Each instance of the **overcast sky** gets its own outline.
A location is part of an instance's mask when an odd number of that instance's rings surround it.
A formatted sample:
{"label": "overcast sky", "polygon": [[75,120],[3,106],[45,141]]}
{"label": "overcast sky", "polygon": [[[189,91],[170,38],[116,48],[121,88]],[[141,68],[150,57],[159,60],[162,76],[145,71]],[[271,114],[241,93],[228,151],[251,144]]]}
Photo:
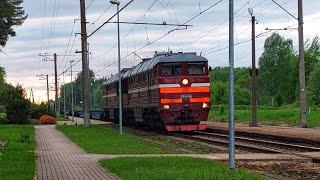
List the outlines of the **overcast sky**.
{"label": "overcast sky", "polygon": [[[131,67],[139,63],[140,59],[132,55],[134,50],[140,57],[152,57],[155,51],[165,51],[169,50],[200,53],[208,59],[210,66],[228,66],[228,0],[174,0],[134,0],[127,8],[120,13],[120,21],[139,22],[165,23],[183,24],[212,5],[217,4],[207,11],[186,24],[194,26],[168,33],[176,27],[133,25],[121,24],[121,51],[123,67]],[[7,45],[4,49],[5,54],[0,54],[0,65],[6,69],[7,75],[7,82],[14,84],[20,83],[29,91],[33,89],[36,101],[45,100],[46,87],[44,81],[40,81],[37,75],[42,74],[50,74],[50,83],[54,83],[53,74],[53,62],[43,62],[38,53],[58,54],[58,74],[62,73],[69,65],[71,60],[79,61],[79,57],[74,52],[81,49],[79,36],[73,35],[80,32],[80,22],[74,19],[79,19],[79,0],[25,0],[23,6],[29,17],[21,27],[15,27],[18,36],[9,39]],[[251,7],[258,21],[256,35],[266,32],[264,28],[283,28],[287,27],[294,28],[287,31],[279,31],[282,35],[293,40],[295,49],[297,50],[297,21],[281,9],[270,0],[235,0],[235,17],[236,43],[235,56],[235,66],[251,66],[251,33],[250,16],[247,9]],[[90,68],[95,72],[97,77],[104,77],[117,72],[116,57],[117,51],[116,24],[108,24],[88,39],[91,53],[90,62]],[[116,10],[116,6],[110,6],[109,0],[95,0],[88,6],[92,0],[86,0],[88,28],[88,34],[94,31],[98,26],[109,18]],[[320,33],[320,2],[316,0],[304,0],[304,15],[305,27],[304,32],[305,39],[311,38]],[[277,2],[297,17],[297,0],[277,0]],[[257,40],[257,56],[259,57],[263,51],[263,44],[267,34],[262,34]],[[70,71],[65,75],[65,82],[70,82]],[[81,71],[81,62],[75,66],[74,71]],[[121,7],[129,1],[121,0]],[[154,43],[151,43],[162,36],[164,37]],[[60,83],[63,83],[63,76],[60,76]]]}

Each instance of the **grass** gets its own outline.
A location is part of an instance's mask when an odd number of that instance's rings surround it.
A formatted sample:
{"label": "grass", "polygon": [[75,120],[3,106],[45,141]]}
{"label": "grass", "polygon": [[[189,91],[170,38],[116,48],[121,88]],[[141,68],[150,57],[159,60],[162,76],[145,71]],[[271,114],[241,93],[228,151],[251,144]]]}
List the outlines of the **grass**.
{"label": "grass", "polygon": [[173,139],[172,137],[165,134],[162,134],[140,130],[139,129],[127,128],[125,126],[124,130],[125,132],[138,136],[156,143],[175,151],[177,153],[226,153],[227,151],[220,148],[218,150],[218,148],[206,145],[199,142],[192,142],[192,143],[181,139],[177,139],[177,138]]}
{"label": "grass", "polygon": [[65,115],[58,115],[56,119],[58,120],[56,121],[70,121],[70,119],[69,118],[64,116]]}
{"label": "grass", "polygon": [[120,157],[122,158],[109,159],[105,159],[100,161],[101,165],[110,171],[114,173],[124,180],[133,180],[137,179],[142,180],[155,179],[178,180],[199,179],[206,180],[217,179],[226,180],[233,179],[237,180],[258,179],[263,179],[264,177],[259,174],[250,172],[242,168],[238,168],[234,171],[230,172],[226,165],[208,160],[200,159],[196,158],[180,157],[148,157],[144,158],[128,157]]}
{"label": "grass", "polygon": [[[260,124],[271,125],[280,125],[299,126],[300,111],[298,107],[290,106],[285,106],[283,107],[260,107],[258,110],[258,121]],[[210,113],[208,119],[213,121],[228,122],[228,106],[220,106],[217,108],[213,108]],[[249,123],[251,119],[251,110],[249,107],[241,106],[237,107],[236,105],[235,110],[235,116],[236,122],[241,123]],[[313,128],[320,127],[320,110],[319,108],[315,110],[310,110],[308,113],[308,126]]]}
{"label": "grass", "polygon": [[93,125],[87,129],[83,126],[78,126],[58,125],[57,129],[64,133],[67,137],[73,141],[82,148],[89,153],[108,154],[146,154],[169,153],[174,153],[173,151],[167,148],[154,144],[153,143],[129,134],[124,133],[123,135],[119,135],[118,132],[110,127],[101,126],[97,125]]}
{"label": "grass", "polygon": [[35,155],[34,151],[35,147],[35,135],[33,126],[25,125],[0,125],[0,139],[8,141],[8,142],[4,150],[0,150],[0,179],[22,179],[20,180],[28,179],[32,180],[35,174]]}

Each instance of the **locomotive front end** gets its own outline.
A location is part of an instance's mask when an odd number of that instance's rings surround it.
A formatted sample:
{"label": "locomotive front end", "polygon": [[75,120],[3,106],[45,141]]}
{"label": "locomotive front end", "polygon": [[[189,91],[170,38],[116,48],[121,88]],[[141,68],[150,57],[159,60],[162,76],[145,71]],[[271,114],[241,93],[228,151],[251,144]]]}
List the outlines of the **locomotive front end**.
{"label": "locomotive front end", "polygon": [[183,131],[206,130],[207,126],[207,120],[211,105],[210,100],[210,85],[208,71],[208,63],[205,58],[198,56],[192,56],[188,59],[185,59],[180,62],[165,62],[160,65],[159,87],[160,91],[160,115],[165,127],[166,131]]}

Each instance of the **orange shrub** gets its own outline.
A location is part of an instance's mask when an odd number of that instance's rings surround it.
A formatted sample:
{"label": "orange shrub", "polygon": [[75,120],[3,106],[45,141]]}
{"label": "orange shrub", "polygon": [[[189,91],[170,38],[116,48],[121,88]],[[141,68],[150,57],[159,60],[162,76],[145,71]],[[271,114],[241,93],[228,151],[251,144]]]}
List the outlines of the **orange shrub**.
{"label": "orange shrub", "polygon": [[56,124],[56,118],[52,116],[46,115],[42,115],[39,119],[40,124]]}

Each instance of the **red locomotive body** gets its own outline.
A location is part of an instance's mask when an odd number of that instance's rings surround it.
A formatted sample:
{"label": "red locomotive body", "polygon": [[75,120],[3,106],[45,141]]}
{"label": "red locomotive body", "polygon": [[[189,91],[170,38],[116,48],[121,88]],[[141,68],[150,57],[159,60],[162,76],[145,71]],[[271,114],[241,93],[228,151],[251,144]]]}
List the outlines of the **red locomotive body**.
{"label": "red locomotive body", "polygon": [[[123,120],[124,124],[146,125],[152,128],[164,129],[166,131],[184,131],[205,130],[207,126],[207,118],[211,106],[210,101],[210,85],[208,71],[208,63],[206,58],[198,56],[194,53],[166,53],[158,54],[157,52],[154,58],[146,59],[135,67],[128,69],[123,69],[122,74],[123,113]],[[115,75],[108,79],[104,86],[103,104],[107,119],[117,122],[119,117],[118,102],[118,75]]]}

